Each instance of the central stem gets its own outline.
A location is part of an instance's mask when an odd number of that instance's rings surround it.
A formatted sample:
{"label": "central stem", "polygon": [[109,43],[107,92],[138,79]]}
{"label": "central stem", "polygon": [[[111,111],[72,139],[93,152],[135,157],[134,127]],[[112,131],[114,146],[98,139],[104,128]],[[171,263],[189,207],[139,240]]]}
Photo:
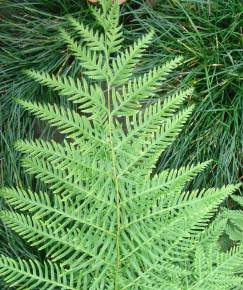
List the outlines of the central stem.
{"label": "central stem", "polygon": [[119,177],[118,176],[116,172],[116,158],[113,141],[112,132],[113,125],[113,121],[111,113],[111,90],[110,85],[111,84],[107,83],[108,97],[108,102],[109,122],[109,140],[111,152],[112,164],[113,177],[115,188],[115,192],[116,212],[117,223],[116,226],[116,260],[115,269],[114,288],[115,290],[119,290],[119,286],[120,282],[119,279],[121,263],[120,258],[120,198],[118,182]]}

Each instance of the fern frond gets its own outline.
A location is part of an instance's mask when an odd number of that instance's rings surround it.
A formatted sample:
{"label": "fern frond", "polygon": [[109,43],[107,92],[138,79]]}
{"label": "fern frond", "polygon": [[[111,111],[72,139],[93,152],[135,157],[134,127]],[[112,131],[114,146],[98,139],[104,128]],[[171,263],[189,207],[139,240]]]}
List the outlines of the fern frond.
{"label": "fern frond", "polygon": [[226,218],[222,218],[222,216],[218,216],[211,224],[200,233],[200,241],[199,243],[205,248],[209,247],[214,248],[212,247],[218,248],[218,244],[220,237],[225,231],[227,223],[227,219]]}
{"label": "fern frond", "polygon": [[140,59],[141,59],[143,51],[146,49],[150,42],[153,36],[153,32],[150,32],[145,35],[141,38],[135,43],[126,49],[125,50],[125,51],[121,53],[113,60],[111,65],[112,69],[112,74],[110,77],[109,81],[111,85],[121,85],[128,81],[131,76],[132,76],[133,72],[134,69]]}
{"label": "fern frond", "polygon": [[140,222],[152,219],[154,217],[159,216],[163,214],[183,208],[183,211],[185,211],[185,207],[189,207],[196,206],[197,204],[201,205],[205,205],[201,200],[205,200],[206,204],[211,208],[214,209],[229,195],[239,188],[239,186],[230,185],[222,188],[220,190],[210,189],[200,193],[197,191],[191,192],[177,193],[169,203],[166,207],[160,208],[159,206],[155,208],[152,212],[150,212],[146,215],[142,214],[138,217],[136,217],[131,221],[123,226],[125,228],[133,224],[136,224]]}
{"label": "fern frond", "polygon": [[92,114],[92,118],[99,117],[100,119],[104,118],[107,113],[107,110],[104,103],[104,98],[103,93],[101,89],[98,85],[88,85],[87,81],[83,78],[81,82],[78,78],[76,80],[71,77],[63,77],[51,75],[47,73],[43,72],[33,71],[35,70],[30,70],[25,73],[31,78],[42,84],[47,86],[51,88],[55,91],[59,92],[60,95],[65,96],[71,101],[75,103],[79,104],[79,109],[81,109],[83,113],[88,113]]}
{"label": "fern frond", "polygon": [[[242,217],[243,215],[243,211],[241,210],[234,210],[224,209],[223,214],[228,220],[229,222],[226,229],[226,232],[230,238],[230,239],[243,242],[243,221]],[[241,207],[243,206],[243,200],[242,196],[234,195],[230,197]]]}
{"label": "fern frond", "polygon": [[[139,146],[140,152],[136,152],[136,147],[134,148],[136,153],[137,157],[129,162],[128,160],[125,168],[123,168],[119,175],[120,176],[126,175],[133,171],[135,168],[139,168],[142,172],[143,167],[146,173],[150,175],[153,168],[154,168],[155,164],[161,153],[163,151],[173,142],[180,132],[182,130],[183,126],[191,114],[193,110],[193,106],[192,106],[179,113],[172,118],[167,120],[166,123],[158,127],[154,133],[153,131],[150,137],[149,135],[145,141],[143,137],[140,137],[139,137],[137,143],[142,145]],[[142,139],[142,143],[140,139],[140,138]]]}
{"label": "fern frond", "polygon": [[114,92],[112,101],[114,106],[114,108],[111,113],[113,115],[130,115],[136,112],[140,107],[140,101],[146,98],[152,97],[161,85],[161,81],[165,79],[166,76],[173,70],[182,63],[183,57],[178,57],[171,61],[170,61],[159,67],[156,67],[138,78],[133,80],[129,80],[127,85],[125,85],[121,88],[121,92],[118,90]]}
{"label": "fern frond", "polygon": [[[243,221],[242,217],[243,215],[243,211],[241,210],[234,210],[224,209],[223,214],[228,220],[229,222],[226,229],[226,232],[230,238],[230,239],[238,241],[243,241]],[[233,199],[238,202],[240,203],[242,198],[239,196],[234,196]]]}
{"label": "fern frond", "polygon": [[123,42],[122,33],[122,27],[119,23],[119,6],[118,1],[114,1],[113,5],[112,3],[108,1],[101,1],[102,9],[91,7],[91,10],[97,21],[103,28],[105,32],[106,36],[106,41],[107,51],[108,55],[109,55],[114,52],[118,52],[121,47],[121,43]]}
{"label": "fern frond", "polygon": [[[45,223],[39,220],[33,220],[31,217],[20,214],[9,212],[2,212],[1,217],[5,224],[25,239],[27,242],[41,250],[46,249],[48,255],[54,262],[63,261],[62,265],[69,265],[80,264],[78,269],[85,268],[86,260],[91,259],[96,261],[105,265],[112,265],[111,261],[112,257],[106,256],[107,252],[102,251],[98,254],[97,248],[102,246],[100,241],[98,245],[94,243],[90,244],[87,243],[85,238],[80,239],[80,236],[84,231],[80,229],[73,231],[58,229],[51,225],[46,226]],[[95,237],[94,233],[89,231],[90,237]],[[111,239],[110,244],[111,246],[112,240]]]}
{"label": "fern frond", "polygon": [[233,195],[231,198],[236,202],[242,207],[243,207],[243,197],[241,196]]}
{"label": "fern frond", "polygon": [[[160,266],[160,272],[163,272],[163,258],[167,261],[171,259],[177,261],[176,256],[181,254],[179,244],[184,242],[188,243],[188,233],[196,227],[199,231],[200,227],[204,227],[207,222],[213,215],[219,204],[231,193],[238,187],[230,186],[216,191],[212,189],[205,191],[199,201],[197,197],[199,192],[189,193],[185,193],[182,196],[178,195],[177,205],[156,210],[131,221],[123,227],[131,227],[129,233],[133,233],[131,237],[127,236],[125,239],[131,243],[130,250],[124,247],[124,261],[128,264],[133,261],[137,261],[138,264],[141,259],[142,266],[137,265],[137,270],[136,277],[121,289],[133,289],[138,283],[142,285],[142,288],[146,289],[148,282],[152,279],[154,271]],[[153,252],[152,259],[146,258]],[[155,246],[151,252],[151,242]],[[185,247],[184,252],[192,247]],[[163,221],[163,227],[160,226]],[[139,227],[137,223],[141,223]],[[188,215],[191,218],[188,220]],[[144,229],[140,234],[141,229]]]}
{"label": "fern frond", "polygon": [[[51,140],[17,141],[15,147],[23,154],[22,165],[26,172],[44,183],[44,190],[39,192],[21,188],[4,188],[0,190],[0,196],[5,199],[7,208],[0,211],[1,220],[33,247],[42,251],[43,261],[12,259],[0,256],[0,274],[10,286],[20,289],[120,290],[156,289],[167,290],[222,290],[237,289],[242,285],[242,246],[230,247],[228,252],[223,251],[219,239],[226,232],[232,237],[238,237],[242,230],[242,211],[218,210],[220,204],[241,185],[231,185],[215,189],[185,191],[186,185],[207,166],[208,162],[172,169],[166,169],[159,173],[154,172],[155,165],[160,155],[177,137],[192,111],[193,106],[179,110],[185,99],[193,93],[191,88],[184,91],[177,90],[162,101],[157,94],[165,77],[182,62],[182,57],[178,57],[133,79],[133,73],[152,37],[152,31],[121,52],[122,27],[119,23],[119,1],[101,0],[101,7],[92,7],[93,13],[102,30],[87,27],[73,18],[69,19],[71,25],[81,38],[81,44],[68,33],[62,30],[61,35],[74,55],[80,62],[89,81],[30,70],[26,73],[37,82],[54,90],[71,101],[78,104],[78,110],[61,107],[54,104],[44,104],[23,100],[16,101],[36,117],[47,122],[63,134],[64,140],[59,144]],[[150,104],[140,109],[142,101],[152,97]],[[234,197],[235,201],[242,205],[242,198]]]}
{"label": "fern frond", "polygon": [[152,130],[157,129],[159,125],[163,124],[167,118],[172,117],[176,111],[186,98],[192,94],[193,90],[192,88],[186,89],[188,90],[177,92],[170,96],[163,102],[160,100],[146,108],[145,111],[141,111],[135,114],[130,117],[126,117],[126,126],[128,133],[124,136],[123,140],[119,143],[115,149],[118,150],[127,146],[130,146],[130,142],[133,141],[133,138],[139,136],[145,136],[151,133]]}
{"label": "fern frond", "polygon": [[39,103],[21,100],[20,99],[16,101],[23,107],[32,113],[37,117],[44,121],[48,121],[50,125],[59,129],[60,133],[64,134],[66,138],[69,138],[74,140],[78,140],[84,147],[87,146],[86,141],[87,139],[95,143],[101,144],[106,147],[106,142],[103,141],[98,134],[97,130],[93,130],[92,126],[90,122],[87,117],[81,116],[77,113],[71,109],[65,108],[60,107],[54,104],[55,105],[47,104],[49,105]]}
{"label": "fern frond", "polygon": [[[97,178],[95,183],[89,184],[85,184],[85,182],[82,182],[81,176],[81,172],[73,172],[73,174],[68,176],[66,175],[65,171],[60,170],[51,165],[47,165],[45,161],[41,160],[37,163],[26,158],[22,160],[22,165],[27,173],[33,175],[40,180],[46,184],[48,184],[50,189],[56,194],[60,194],[66,197],[66,198],[71,197],[79,196],[81,200],[86,197],[90,197],[91,196],[101,202],[110,204],[107,198],[99,198],[99,194],[104,196],[104,191],[107,181],[111,182],[109,178],[104,179],[104,177]],[[98,193],[98,196],[95,195]]]}
{"label": "fern frond", "polygon": [[209,263],[209,259],[202,258],[203,254],[205,258],[205,254],[203,249],[197,250],[196,261],[196,265],[195,269],[197,274],[195,284],[189,287],[190,290],[195,289],[223,289],[227,290],[237,286],[243,282],[243,279],[240,277],[233,277],[229,274],[236,272],[238,267],[241,266],[242,262],[243,254],[243,250],[241,246],[239,247],[235,247],[226,253],[218,253],[215,255],[211,255],[211,263]]}
{"label": "fern frond", "polygon": [[165,171],[160,173],[159,175],[155,175],[150,181],[150,179],[138,185],[138,186],[135,190],[135,194],[126,198],[121,202],[122,206],[128,207],[129,208],[134,207],[134,211],[136,212],[136,207],[141,213],[144,206],[144,210],[145,209],[154,204],[160,199],[167,199],[169,196],[182,191],[185,185],[196,176],[196,175],[207,167],[210,161],[193,166],[182,167],[178,170]]}
{"label": "fern frond", "polygon": [[41,140],[29,141],[17,141],[15,145],[16,149],[21,152],[27,154],[31,157],[45,160],[53,165],[56,169],[60,169],[63,171],[67,170],[69,174],[74,170],[82,170],[82,180],[96,174],[102,176],[106,178],[111,175],[108,168],[103,164],[94,161],[92,165],[88,163],[89,159],[80,156],[80,151],[87,155],[94,156],[96,152],[94,152],[90,146],[87,150],[81,150],[84,148],[75,146],[71,143],[64,141],[63,145],[58,144],[54,141],[49,142],[39,139]]}
{"label": "fern frond", "polygon": [[47,165],[43,160],[39,161],[37,165],[35,161],[32,161],[28,159],[23,159],[22,161],[22,165],[27,173],[32,174],[30,175],[35,175],[35,177],[39,179],[46,184],[48,184],[50,189],[53,190],[53,193],[65,195],[74,194],[88,194],[89,190],[86,188],[82,188],[80,182],[79,182],[72,177],[73,178],[67,178],[65,172],[56,169],[52,166],[51,165]]}
{"label": "fern frond", "polygon": [[[43,219],[48,226],[54,229],[58,232],[63,229],[65,229],[68,225],[72,225],[72,231],[77,229],[81,225],[95,229],[105,233],[111,236],[114,236],[113,232],[99,224],[101,220],[97,220],[97,222],[91,222],[89,218],[90,213],[85,213],[79,205],[79,203],[71,205],[69,200],[64,200],[57,196],[54,196],[52,202],[47,193],[41,192],[37,194],[30,191],[26,191],[19,189],[16,190],[7,188],[5,190],[1,190],[1,194],[15,210],[27,211],[31,212],[34,219],[35,220]],[[108,207],[106,205],[106,211],[110,211]],[[94,216],[92,220],[95,220]]]}
{"label": "fern frond", "polygon": [[65,275],[65,270],[57,265],[52,263],[48,261],[44,265],[37,261],[29,260],[25,260],[19,259],[15,260],[11,258],[2,255],[0,258],[0,274],[10,286],[25,290],[26,289],[34,290],[39,289],[55,289],[59,288],[61,289],[76,290],[75,281],[74,283],[73,275]]}
{"label": "fern frond", "polygon": [[85,45],[89,47],[92,50],[100,51],[104,51],[105,49],[105,38],[104,34],[98,31],[95,32],[93,29],[83,25],[84,24],[78,21],[74,18],[70,16],[68,19],[70,23],[74,29],[81,37],[84,42],[85,40]]}
{"label": "fern frond", "polygon": [[68,33],[61,29],[60,34],[62,38],[68,46],[71,51],[76,58],[81,62],[83,68],[85,69],[84,73],[90,78],[96,80],[106,80],[107,76],[107,72],[108,68],[104,62],[103,57],[101,54],[97,54],[97,52],[93,51],[88,48],[84,46],[80,46]]}

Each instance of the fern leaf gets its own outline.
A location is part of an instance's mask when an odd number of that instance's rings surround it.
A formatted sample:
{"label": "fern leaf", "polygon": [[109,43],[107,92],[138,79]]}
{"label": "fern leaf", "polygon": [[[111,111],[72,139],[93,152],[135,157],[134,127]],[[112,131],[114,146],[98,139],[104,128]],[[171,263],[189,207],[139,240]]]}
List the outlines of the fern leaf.
{"label": "fern leaf", "polygon": [[60,34],[63,39],[67,44],[69,48],[72,52],[75,57],[80,61],[82,65],[85,70],[84,73],[90,78],[96,80],[105,80],[107,77],[107,68],[103,61],[103,57],[95,51],[93,51],[88,48],[84,46],[82,47],[67,33],[63,30],[61,30]]}
{"label": "fern leaf", "polygon": [[120,44],[121,44],[123,40],[122,35],[122,27],[119,23],[119,5],[116,0],[116,4],[115,2],[114,5],[111,5],[110,9],[108,9],[106,14],[102,21],[105,32],[106,32],[107,40],[108,53],[112,53],[117,51],[121,48]]}
{"label": "fern leaf", "polygon": [[[200,195],[197,191],[190,193],[188,192],[176,194],[174,198],[172,203],[167,207],[161,209],[159,208],[155,208],[154,212],[150,212],[146,215],[144,215],[144,214],[139,217],[135,218],[134,220],[123,226],[125,228],[135,223],[137,223],[141,221],[153,218],[155,216],[161,215],[167,212],[173,211],[176,209],[183,208],[187,206],[196,206],[196,204],[203,205],[203,203],[199,197]],[[228,187],[224,187],[220,190],[217,191],[213,189],[206,190],[205,192],[201,192],[201,195],[203,194],[204,198],[208,205],[213,209],[217,207],[228,195],[232,194],[235,190],[239,188],[239,186],[235,186],[229,185]],[[214,199],[216,203],[214,205],[213,203]],[[214,196],[211,194],[215,193]]]}
{"label": "fern leaf", "polygon": [[112,265],[111,262],[112,257],[105,256],[104,258],[97,254],[97,244],[87,244],[85,240],[86,239],[80,240],[79,236],[82,235],[82,230],[78,230],[75,232],[67,230],[58,229],[58,232],[55,227],[51,226],[46,227],[43,222],[38,220],[34,220],[21,214],[6,212],[7,213],[2,212],[1,217],[5,223],[7,225],[17,233],[21,236],[33,246],[35,246],[40,250],[46,249],[49,257],[55,262],[64,260],[63,265],[73,265],[74,258],[76,259],[75,263],[80,264],[81,269],[85,263],[84,259],[85,260],[90,259],[97,260],[97,262],[109,265]]}
{"label": "fern leaf", "polygon": [[160,99],[155,103],[147,107],[145,111],[138,112],[138,113],[126,118],[126,126],[128,133],[124,136],[123,140],[119,143],[115,149],[118,150],[122,148],[126,148],[126,146],[130,146],[130,142],[132,141],[134,137],[141,136],[139,137],[148,135],[154,128],[156,129],[161,124],[165,122],[167,118],[172,117],[176,111],[186,98],[192,94],[193,90],[194,89],[190,88],[189,89],[181,92],[177,92],[171,96],[166,99],[163,103]]}
{"label": "fern leaf", "polygon": [[71,109],[58,107],[57,105],[45,104],[41,104],[33,102],[21,100],[16,101],[23,107],[31,112],[36,116],[42,120],[47,121],[51,126],[56,127],[60,130],[60,133],[64,134],[66,138],[77,140],[82,143],[83,146],[87,145],[85,140],[90,139],[95,142],[101,143],[105,146],[106,143],[98,136],[94,135],[98,132],[93,130],[90,121],[84,116],[80,117],[80,115]]}
{"label": "fern leaf", "polygon": [[[243,241],[243,220],[242,222],[243,211],[241,210],[231,210],[225,209],[224,211],[224,215],[228,220],[229,222],[226,229],[226,232],[230,238],[230,239],[238,241]],[[233,194],[232,198],[238,205],[242,207],[243,205],[243,200],[242,196],[234,195]]]}
{"label": "fern leaf", "polygon": [[87,46],[92,50],[100,51],[104,51],[105,49],[105,39],[104,34],[98,32],[97,30],[95,33],[93,29],[83,25],[83,23],[79,22],[74,18],[70,16],[68,19],[75,31],[79,32],[78,33],[86,43]]}
{"label": "fern leaf", "polygon": [[[122,176],[128,174],[134,170],[134,168],[140,168],[145,167],[145,171],[147,174],[151,174],[151,171],[154,167],[154,165],[161,153],[163,151],[170,145],[180,132],[183,126],[192,112],[193,106],[179,113],[171,119],[167,120],[163,126],[159,126],[155,132],[145,140],[145,144],[142,143],[141,150],[140,152],[137,152],[137,157],[129,162],[127,162],[126,167],[120,172],[119,176]],[[141,143],[138,137],[137,143]],[[144,138],[142,136],[142,142],[144,142]]]}
{"label": "fern leaf", "polygon": [[101,117],[102,115],[106,115],[106,109],[105,105],[101,105],[104,101],[103,93],[101,89],[98,85],[89,86],[87,82],[83,78],[82,82],[78,79],[74,80],[73,78],[69,77],[65,77],[61,78],[60,76],[56,77],[54,75],[50,75],[47,73],[30,70],[25,73],[33,79],[42,84],[47,86],[60,93],[60,95],[66,96],[69,100],[75,103],[79,104],[79,108],[85,113],[92,113],[93,119],[94,116]]}
{"label": "fern leaf", "polygon": [[[178,57],[134,79],[133,73],[151,39],[153,32],[148,33],[121,53],[122,27],[119,23],[119,1],[102,0],[99,7],[92,7],[93,14],[101,27],[95,30],[70,17],[71,25],[81,38],[81,44],[68,33],[61,30],[62,37],[74,55],[80,62],[89,81],[30,70],[26,74],[39,83],[52,89],[78,105],[77,111],[52,104],[43,104],[22,100],[16,101],[25,109],[41,120],[46,122],[64,134],[64,140],[60,144],[51,140],[18,141],[15,146],[23,154],[22,165],[26,172],[43,182],[43,191],[35,192],[30,188],[4,188],[0,190],[0,196],[5,199],[7,208],[0,211],[1,221],[44,255],[40,261],[0,257],[0,274],[10,286],[20,289],[122,290],[154,289],[189,290],[219,290],[240,289],[242,282],[242,245],[229,246],[229,251],[223,251],[219,239],[225,232],[237,239],[242,231],[242,211],[218,210],[220,204],[241,185],[231,185],[215,189],[185,191],[186,185],[207,166],[208,162],[172,169],[167,169],[157,174],[153,171],[159,156],[177,137],[192,111],[193,106],[179,110],[185,99],[192,94],[192,89],[177,91],[162,101],[158,93],[162,82],[169,73],[183,61]],[[141,107],[142,101],[152,97],[150,105]],[[242,198],[234,197],[235,201],[242,205]]]}
{"label": "fern leaf", "polygon": [[220,237],[225,231],[227,223],[227,219],[220,216],[218,216],[211,224],[200,233],[200,244],[205,248],[209,246],[212,248],[214,248],[212,247],[218,248],[218,244]]}
{"label": "fern leaf", "polygon": [[[152,260],[143,260],[143,264],[138,269],[137,277],[126,285],[123,289],[131,289],[140,282],[143,288],[146,288],[147,282],[151,279],[150,275],[159,265],[163,259],[163,256],[168,262],[168,260],[172,254],[172,261],[176,254],[175,250],[179,250],[178,244],[184,241],[190,231],[198,224],[200,229],[202,223],[211,218],[218,206],[226,196],[233,192],[238,187],[230,186],[217,191],[211,189],[206,191],[200,201],[197,199],[198,192],[194,192],[194,194],[185,193],[183,197],[181,196],[177,202],[177,205],[156,210],[133,220],[126,225],[123,226],[124,228],[131,227],[132,236],[127,238],[130,242],[134,240],[133,245],[131,245],[132,251],[124,247],[124,255],[123,259],[127,264],[132,261],[136,261],[139,262],[141,255],[148,256],[151,251],[151,243],[153,240],[153,245],[156,245],[153,251],[154,256]],[[189,206],[190,215],[190,223],[188,220],[187,206]],[[166,218],[167,211],[171,211],[171,214]],[[138,235],[138,230],[145,229]],[[182,206],[183,210],[178,212],[176,208],[179,210]],[[161,227],[161,219],[163,222],[164,227]],[[163,262],[160,271],[163,272]],[[135,226],[140,222],[142,226]],[[181,198],[184,198],[184,202],[181,202]],[[190,211],[191,207],[193,207],[194,211]],[[188,250],[188,247],[183,251]],[[164,241],[163,237],[167,239]],[[178,253],[180,256],[180,251]]]}
{"label": "fern leaf", "polygon": [[210,161],[193,166],[189,167],[183,167],[178,170],[167,171],[160,173],[160,175],[154,177],[150,180],[146,181],[140,185],[135,189],[135,194],[123,200],[121,204],[126,207],[131,208],[135,202],[136,204],[134,208],[135,213],[137,208],[141,213],[143,206],[145,210],[148,206],[146,205],[153,206],[160,198],[166,199],[171,195],[182,191],[185,185],[196,176],[196,175],[207,167]]}
{"label": "fern leaf", "polygon": [[119,51],[119,50],[123,41],[122,34],[122,27],[119,23],[119,4],[115,0],[113,4],[106,2],[108,1],[102,1],[101,6],[102,4],[102,9],[94,8],[92,6],[91,10],[93,13],[97,21],[103,28],[106,34],[106,40],[107,52],[109,56],[111,53]]}
{"label": "fern leaf", "polygon": [[114,92],[112,101],[114,105],[114,108],[111,115],[130,115],[137,111],[140,106],[139,101],[154,96],[156,92],[161,85],[161,81],[165,79],[166,76],[182,62],[182,57],[178,57],[173,60],[159,67],[156,67],[147,73],[140,77],[134,80],[130,80],[127,85],[122,87],[121,93],[118,91]]}
{"label": "fern leaf", "polygon": [[73,275],[65,275],[65,271],[56,265],[50,262],[45,263],[43,269],[41,264],[37,261],[29,260],[23,260],[19,259],[15,260],[8,257],[2,255],[0,258],[0,273],[4,278],[7,283],[13,287],[17,287],[19,289],[29,289],[33,290],[40,289],[54,289],[58,288],[62,289],[75,290],[77,289],[74,284]]}
{"label": "fern leaf", "polygon": [[[80,179],[80,173],[78,172],[71,174],[73,175],[66,176],[65,172],[57,169],[53,166],[49,165],[46,165],[45,161],[41,160],[37,163],[28,159],[22,159],[22,165],[27,173],[34,175],[39,179],[46,184],[48,184],[50,189],[56,194],[60,194],[66,197],[66,198],[71,197],[80,196],[81,200],[86,197],[93,197],[94,199],[104,203],[110,203],[104,198],[97,197],[102,194],[104,190],[106,185],[105,181],[110,181],[110,179],[104,179],[104,177],[98,178],[94,184],[87,184],[83,183]],[[98,196],[95,195],[99,192]],[[100,185],[103,184],[103,187]]]}
{"label": "fern leaf", "polygon": [[234,195],[233,194],[232,199],[236,202],[241,206],[243,207],[243,197],[241,196]]}
{"label": "fern leaf", "polygon": [[232,248],[229,252],[225,253],[217,253],[215,259],[211,260],[210,266],[207,259],[207,263],[204,262],[204,266],[201,270],[201,275],[197,277],[195,284],[188,288],[191,290],[200,288],[203,289],[212,289],[210,288],[217,289],[231,289],[231,288],[239,285],[239,281],[241,284],[243,279],[239,277],[231,277],[229,274],[233,272],[233,274],[242,263],[242,246]]}
{"label": "fern leaf", "polygon": [[[99,224],[100,220],[95,223],[90,221],[89,217],[89,213],[85,219],[85,213],[81,208],[76,205],[70,207],[69,202],[70,201],[64,200],[57,196],[53,197],[54,201],[52,203],[47,193],[42,192],[37,194],[30,191],[27,192],[19,189],[18,190],[10,189],[5,189],[1,193],[14,209],[24,211],[29,210],[32,214],[34,219],[44,219],[46,224],[50,227],[56,228],[55,232],[65,228],[69,225],[72,224],[72,229],[76,230],[79,224],[80,225],[88,227],[98,230],[102,233],[105,233],[111,236],[114,236],[113,232]],[[106,207],[105,211],[109,211],[109,207]]]}
{"label": "fern leaf", "polygon": [[141,58],[142,57],[142,53],[147,47],[151,40],[153,36],[153,32],[150,32],[137,41],[134,45],[132,45],[129,47],[123,52],[116,57],[112,62],[112,74],[109,81],[111,85],[119,85],[123,84],[129,80],[133,73],[133,71],[136,65]]}
{"label": "fern leaf", "polygon": [[36,140],[34,141],[20,141],[16,142],[15,146],[17,150],[23,153],[27,154],[31,157],[36,158],[43,159],[51,163],[57,169],[62,169],[62,171],[66,170],[70,173],[74,170],[82,170],[82,179],[86,179],[92,175],[98,175],[102,176],[106,178],[110,176],[109,169],[102,164],[93,162],[93,166],[88,163],[89,159],[80,156],[81,151],[86,155],[89,154],[91,155],[95,153],[90,151],[90,147],[86,150],[82,150],[83,149],[65,141],[63,145],[58,144],[54,141],[49,142],[41,140]]}

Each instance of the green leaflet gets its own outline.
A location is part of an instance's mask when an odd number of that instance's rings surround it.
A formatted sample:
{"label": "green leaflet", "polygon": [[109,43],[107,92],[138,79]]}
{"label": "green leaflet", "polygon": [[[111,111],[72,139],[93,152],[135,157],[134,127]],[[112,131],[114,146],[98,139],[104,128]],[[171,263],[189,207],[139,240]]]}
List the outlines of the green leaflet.
{"label": "green leaflet", "polygon": [[[141,106],[142,100],[155,96],[163,81],[170,72],[183,61],[180,56],[134,79],[133,74],[152,38],[154,32],[150,32],[122,51],[122,28],[119,24],[119,4],[115,1],[106,0],[101,2],[101,8],[90,8],[101,28],[96,30],[70,18],[70,24],[81,41],[62,29],[60,34],[70,50],[79,61],[86,79],[73,79],[68,76],[57,76],[31,70],[25,73],[32,79],[58,92],[61,96],[79,105],[77,111],[51,104],[44,104],[23,100],[16,100],[22,107],[38,118],[59,130],[65,136],[62,143],[40,140],[18,140],[15,148],[24,155],[22,164],[27,173],[31,174],[47,185],[47,192],[34,192],[30,189],[16,188],[1,188],[0,194],[10,206],[0,213],[1,220],[30,244],[47,254],[43,262],[21,259],[14,260],[4,256],[0,256],[0,274],[10,286],[20,289],[69,289],[76,290],[175,289],[179,290],[222,289],[228,290],[241,285],[240,267],[242,260],[242,246],[238,245],[226,252],[222,252],[218,240],[227,227],[227,217],[223,213],[209,225],[223,200],[237,189],[240,185],[231,185],[216,189],[184,191],[185,185],[206,167],[209,162],[164,171],[152,176],[155,164],[162,151],[168,147],[182,130],[183,126],[192,112],[193,106],[179,110],[185,99],[193,93],[192,88],[176,92],[163,100],[158,99],[145,108]],[[238,217],[231,215],[232,221]]]}

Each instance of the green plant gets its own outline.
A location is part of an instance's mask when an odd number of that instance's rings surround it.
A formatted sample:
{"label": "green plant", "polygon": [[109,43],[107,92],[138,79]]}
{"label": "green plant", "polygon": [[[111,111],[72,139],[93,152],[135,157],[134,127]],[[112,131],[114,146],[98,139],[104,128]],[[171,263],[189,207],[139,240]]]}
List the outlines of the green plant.
{"label": "green plant", "polygon": [[[215,159],[208,168],[194,180],[193,185],[203,188],[213,186],[221,186],[227,183],[238,183],[243,174],[242,168],[243,128],[242,124],[243,100],[242,96],[243,90],[242,82],[243,60],[242,23],[241,0],[225,0],[203,1],[189,0],[185,1],[175,0],[157,1],[157,5],[152,8],[147,5],[140,5],[138,9],[130,8],[124,17],[130,22],[125,26],[127,38],[139,37],[145,29],[153,28],[156,33],[156,37],[151,48],[146,54],[143,64],[143,68],[148,69],[158,63],[162,58],[182,54],[188,63],[182,68],[177,78],[184,76],[182,83],[191,84],[195,89],[195,94],[191,97],[196,106],[192,116],[193,122],[189,122],[184,129],[185,134],[181,135],[163,155],[157,166],[158,170],[168,167],[178,167],[205,159]],[[132,1],[137,4],[145,1]],[[231,203],[226,204],[231,208]]]}
{"label": "green plant", "polygon": [[[78,65],[68,53],[63,53],[64,47],[63,42],[59,40],[57,32],[59,27],[66,27],[67,21],[63,15],[67,13],[77,14],[82,20],[86,21],[86,16],[88,11],[86,1],[68,0],[46,1],[40,0],[35,1],[27,0],[22,1],[12,0],[6,0],[0,4],[0,45],[1,47],[0,70],[0,182],[1,186],[17,186],[30,187],[35,191],[46,190],[41,182],[36,182],[34,178],[25,174],[21,167],[20,160],[20,153],[14,150],[14,144],[18,139],[38,137],[45,139],[56,137],[55,131],[46,126],[38,126],[39,123],[31,116],[27,116],[14,100],[14,98],[19,97],[30,100],[38,100],[41,96],[41,100],[47,102],[52,99],[64,106],[70,105],[63,99],[58,99],[56,94],[34,82],[26,80],[26,76],[22,73],[23,69],[32,68],[49,72],[50,73],[67,74],[75,76],[79,70]],[[7,254],[12,257],[23,257],[34,258],[39,255],[34,248],[27,247],[26,243],[0,221],[0,254]],[[4,282],[0,278],[0,290],[8,289]],[[0,203],[2,209],[5,205],[1,198]]]}
{"label": "green plant", "polygon": [[[96,32],[70,17],[70,22],[76,32],[82,39],[82,45],[64,30],[61,35],[74,55],[82,63],[83,72],[91,81],[90,86],[85,79],[56,76],[34,70],[26,72],[30,77],[56,91],[78,106],[78,111],[53,104],[44,104],[23,100],[16,101],[37,117],[58,129],[65,137],[62,144],[52,141],[37,140],[16,142],[17,149],[26,154],[22,164],[26,171],[48,185],[46,192],[34,192],[30,189],[18,188],[2,188],[1,193],[10,209],[1,211],[1,219],[31,245],[44,252],[37,260],[14,259],[4,256],[0,257],[0,274],[8,284],[19,289],[194,289],[230,289],[243,283],[239,273],[242,260],[242,246],[236,246],[227,252],[222,251],[218,242],[228,220],[219,216],[209,225],[221,202],[236,189],[238,185],[192,192],[183,191],[184,186],[206,167],[208,162],[154,174],[154,167],[162,151],[170,145],[179,133],[192,111],[193,106],[177,112],[185,99],[192,94],[192,88],[176,92],[162,101],[156,97],[156,92],[167,75],[182,62],[181,56],[136,78],[133,77],[133,71],[153,37],[153,32],[148,33],[128,48],[120,52],[122,41],[122,27],[118,25],[119,13],[119,2],[106,0],[99,9],[91,8],[103,31]],[[149,98],[150,102],[148,106],[141,106],[141,101]]]}

